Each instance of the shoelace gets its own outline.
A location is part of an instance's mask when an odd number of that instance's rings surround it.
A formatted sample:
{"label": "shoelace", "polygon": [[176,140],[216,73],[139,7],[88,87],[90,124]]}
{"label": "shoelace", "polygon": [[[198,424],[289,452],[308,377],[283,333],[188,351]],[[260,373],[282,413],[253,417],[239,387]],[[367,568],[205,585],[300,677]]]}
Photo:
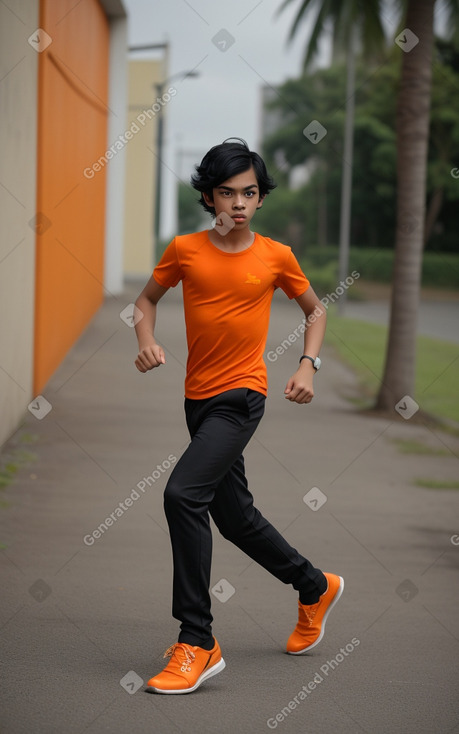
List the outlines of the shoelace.
{"label": "shoelace", "polygon": [[313,623],[315,615],[315,611],[310,613],[306,612],[305,611],[305,615],[308,626],[311,626]]}
{"label": "shoelace", "polygon": [[[181,672],[191,672],[191,665],[195,659],[195,655],[193,651],[189,650],[183,643],[175,643],[168,648],[164,654],[163,658],[172,657],[176,654],[177,661],[181,666],[180,668]],[[178,653],[179,649],[184,653],[185,659],[182,661],[179,660]]]}
{"label": "shoelace", "polygon": [[311,605],[312,607],[310,611],[306,611],[306,610],[303,605],[303,612],[306,618],[306,621],[308,626],[312,626],[318,608],[318,604],[314,604],[316,605]]}

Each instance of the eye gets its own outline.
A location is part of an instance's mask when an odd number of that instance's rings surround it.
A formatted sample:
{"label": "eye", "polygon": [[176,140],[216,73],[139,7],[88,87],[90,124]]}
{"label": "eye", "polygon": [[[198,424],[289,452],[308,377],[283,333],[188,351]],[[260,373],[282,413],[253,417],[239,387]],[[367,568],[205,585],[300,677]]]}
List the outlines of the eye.
{"label": "eye", "polygon": [[255,193],[254,191],[248,191],[247,193],[246,191],[246,196],[250,197],[248,198],[254,198],[252,197],[256,194]]}

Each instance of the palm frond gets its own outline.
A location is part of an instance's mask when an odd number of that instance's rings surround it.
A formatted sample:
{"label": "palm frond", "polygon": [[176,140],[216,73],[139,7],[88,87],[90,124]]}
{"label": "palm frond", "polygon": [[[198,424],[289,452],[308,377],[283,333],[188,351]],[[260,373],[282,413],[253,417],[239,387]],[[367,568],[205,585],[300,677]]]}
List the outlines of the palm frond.
{"label": "palm frond", "polygon": [[[292,25],[289,32],[288,39],[290,42],[294,38],[297,32],[299,26],[305,18],[307,13],[317,2],[317,0],[302,0],[301,5],[296,15]],[[289,5],[297,0],[284,0],[279,10],[281,12]]]}
{"label": "palm frond", "polygon": [[330,12],[330,4],[332,4],[333,0],[324,0],[316,18],[315,23],[309,38],[303,63],[304,70],[311,62],[317,53],[319,40],[324,31],[325,24]]}
{"label": "palm frond", "polygon": [[[371,56],[381,51],[385,40],[382,22],[382,0],[300,0],[299,7],[289,32],[288,40],[291,41],[296,35],[300,26],[308,18],[311,11],[317,8],[317,14],[306,45],[304,60],[304,69],[309,65],[317,53],[320,38],[329,22],[332,27],[334,40],[342,47],[347,47],[352,28],[357,25],[359,38],[366,54]],[[284,0],[279,10],[281,12],[296,0]],[[452,4],[457,6],[459,0],[448,0]],[[399,0],[404,4],[407,0]]]}

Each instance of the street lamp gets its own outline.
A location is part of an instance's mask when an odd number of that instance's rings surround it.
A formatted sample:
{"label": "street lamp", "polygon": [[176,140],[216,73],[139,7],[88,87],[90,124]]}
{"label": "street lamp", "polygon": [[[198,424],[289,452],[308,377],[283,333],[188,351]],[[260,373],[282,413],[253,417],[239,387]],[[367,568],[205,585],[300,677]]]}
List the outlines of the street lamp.
{"label": "street lamp", "polygon": [[[161,213],[161,198],[162,176],[163,131],[163,108],[162,104],[158,114],[157,122],[156,141],[156,153],[157,157],[156,176],[155,207],[154,218],[154,242],[153,247],[154,263],[156,263],[156,249],[159,242],[160,235]],[[162,82],[154,84],[158,98],[162,98],[164,89],[172,80],[179,77],[183,80],[190,78],[196,78],[200,75],[198,71],[192,70],[174,74]]]}

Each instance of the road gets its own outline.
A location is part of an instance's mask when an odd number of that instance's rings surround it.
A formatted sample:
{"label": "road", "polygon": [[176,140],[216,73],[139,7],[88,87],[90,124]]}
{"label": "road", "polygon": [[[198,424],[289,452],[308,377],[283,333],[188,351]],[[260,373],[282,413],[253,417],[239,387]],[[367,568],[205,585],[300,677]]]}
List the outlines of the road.
{"label": "road", "polygon": [[[418,313],[418,334],[442,340],[459,343],[459,300],[443,301],[430,299],[421,301]],[[371,301],[347,301],[345,315],[350,318],[378,324],[389,324],[389,302],[385,300],[373,300]]]}

